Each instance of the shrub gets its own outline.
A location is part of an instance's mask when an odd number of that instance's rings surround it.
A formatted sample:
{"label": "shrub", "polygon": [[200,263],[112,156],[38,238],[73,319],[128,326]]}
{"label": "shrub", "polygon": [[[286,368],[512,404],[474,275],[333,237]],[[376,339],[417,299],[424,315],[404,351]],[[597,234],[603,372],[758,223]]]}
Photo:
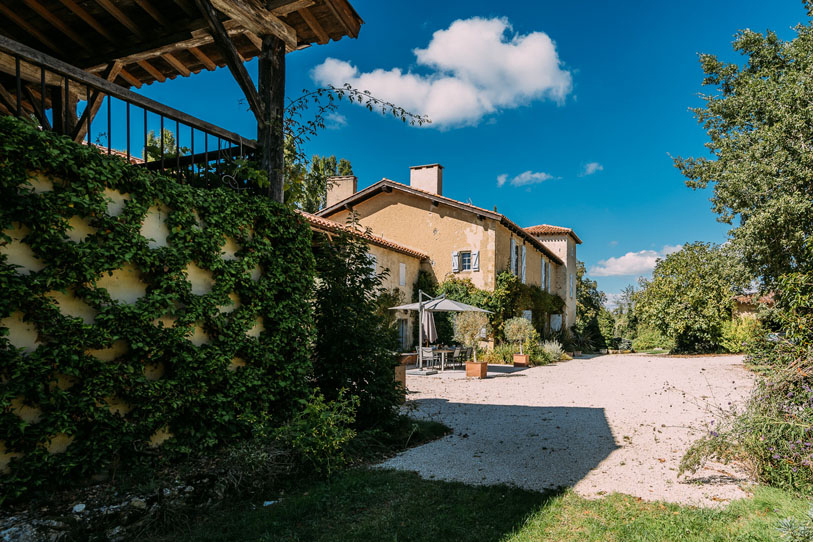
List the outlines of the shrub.
{"label": "shrub", "polygon": [[347,464],[347,459],[344,453],[344,447],[356,434],[352,427],[355,421],[355,413],[359,403],[358,397],[352,396],[347,399],[345,390],[340,390],[335,401],[329,401],[317,390],[305,404],[304,409],[289,422],[277,430],[276,437],[287,447],[293,450],[299,460],[313,467],[317,472],[328,475]]}
{"label": "shrub", "polygon": [[735,318],[724,323],[722,327],[722,334],[720,344],[723,349],[730,353],[740,353],[744,351],[748,343],[753,341],[758,340],[763,331],[759,321],[756,317],[748,316],[744,316]]}
{"label": "shrub", "polygon": [[558,341],[554,340],[549,340],[541,343],[541,349],[543,353],[544,358],[549,362],[554,362],[559,361],[563,359],[564,351],[561,345]]}
{"label": "shrub", "polygon": [[670,338],[666,337],[658,330],[654,328],[642,328],[639,332],[636,338],[631,342],[630,347],[634,350],[639,352],[657,349],[670,350],[674,349],[674,343]]}
{"label": "shrub", "polygon": [[316,256],[316,272],[319,279],[315,295],[316,336],[313,365],[315,384],[329,401],[338,401],[343,390],[359,400],[356,418],[356,428],[367,428],[394,421],[402,396],[394,379],[394,369],[397,364],[395,353],[398,349],[397,331],[388,325],[387,318],[379,314],[379,296],[384,293],[382,276],[370,272],[371,261],[366,243],[360,238],[343,231],[331,237],[320,235],[314,237],[313,249]]}

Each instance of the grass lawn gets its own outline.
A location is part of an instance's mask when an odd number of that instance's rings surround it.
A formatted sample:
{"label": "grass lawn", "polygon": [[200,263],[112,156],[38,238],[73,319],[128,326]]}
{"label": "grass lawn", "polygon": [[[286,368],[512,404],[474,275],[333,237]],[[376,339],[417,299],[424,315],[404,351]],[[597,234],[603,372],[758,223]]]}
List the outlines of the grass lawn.
{"label": "grass lawn", "polygon": [[780,491],[767,488],[758,488],[753,498],[735,502],[722,511],[646,502],[625,495],[613,495],[597,500],[586,500],[569,491],[542,494],[505,486],[480,487],[422,479],[411,473],[358,468],[343,472],[327,482],[306,483],[282,496],[277,504],[265,507],[259,502],[237,502],[203,518],[186,518],[192,527],[174,532],[165,540],[208,541],[409,542],[484,541],[524,542],[537,541],[607,541],[754,542],[780,539],[775,527],[778,519],[791,515],[801,518],[807,510],[807,502]]}

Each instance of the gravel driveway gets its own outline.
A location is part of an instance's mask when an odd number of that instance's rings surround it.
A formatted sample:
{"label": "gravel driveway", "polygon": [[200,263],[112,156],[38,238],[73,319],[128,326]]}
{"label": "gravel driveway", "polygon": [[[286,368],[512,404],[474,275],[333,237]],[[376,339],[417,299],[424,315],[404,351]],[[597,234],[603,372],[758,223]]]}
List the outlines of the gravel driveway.
{"label": "gravel driveway", "polygon": [[491,365],[487,380],[467,379],[460,369],[431,376],[408,376],[409,403],[416,417],[441,421],[453,429],[452,435],[405,452],[383,463],[381,467],[416,471],[424,477],[478,484],[508,483],[535,490],[572,485],[578,493],[589,498],[617,491],[651,500],[713,506],[746,496],[742,486],[748,483],[744,472],[733,465],[711,465],[694,475],[676,476],[679,460],[692,441],[711,427],[715,407],[729,408],[745,400],[753,384],[753,377],[742,367],[742,356],[726,356],[675,358],[630,354],[584,358],[542,367],[519,370],[507,366]]}

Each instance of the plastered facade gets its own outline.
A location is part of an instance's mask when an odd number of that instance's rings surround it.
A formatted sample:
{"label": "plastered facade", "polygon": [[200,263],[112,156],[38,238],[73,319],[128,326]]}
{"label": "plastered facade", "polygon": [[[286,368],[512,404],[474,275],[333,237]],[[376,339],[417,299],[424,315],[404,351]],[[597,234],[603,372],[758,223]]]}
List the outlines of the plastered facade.
{"label": "plastered facade", "polygon": [[[556,235],[546,234],[536,236],[544,245],[567,264],[563,266],[554,266],[558,268],[552,273],[552,285],[555,284],[555,290],[565,301],[565,326],[569,327],[575,323],[577,302],[576,280],[577,258],[577,244],[571,235],[567,234]],[[570,274],[573,274],[573,296],[570,295]]]}

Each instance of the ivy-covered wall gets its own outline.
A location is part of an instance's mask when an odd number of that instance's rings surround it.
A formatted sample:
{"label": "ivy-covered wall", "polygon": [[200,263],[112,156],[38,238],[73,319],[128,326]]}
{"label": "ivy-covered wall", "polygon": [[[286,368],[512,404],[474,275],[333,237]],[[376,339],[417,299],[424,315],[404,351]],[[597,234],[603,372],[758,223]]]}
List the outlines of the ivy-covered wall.
{"label": "ivy-covered wall", "polygon": [[181,453],[248,436],[259,428],[282,421],[306,393],[310,368],[308,349],[312,338],[311,299],[314,263],[310,247],[311,231],[300,217],[278,204],[225,189],[207,190],[191,188],[7,116],[0,119],[0,400],[0,495],[18,494],[47,480],[89,476],[149,456]]}

